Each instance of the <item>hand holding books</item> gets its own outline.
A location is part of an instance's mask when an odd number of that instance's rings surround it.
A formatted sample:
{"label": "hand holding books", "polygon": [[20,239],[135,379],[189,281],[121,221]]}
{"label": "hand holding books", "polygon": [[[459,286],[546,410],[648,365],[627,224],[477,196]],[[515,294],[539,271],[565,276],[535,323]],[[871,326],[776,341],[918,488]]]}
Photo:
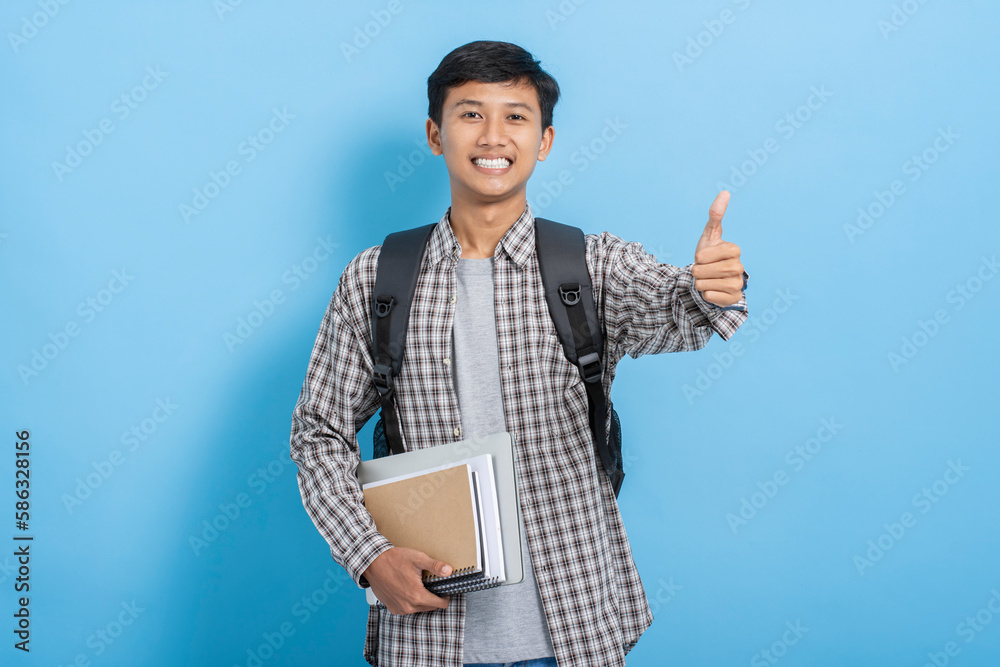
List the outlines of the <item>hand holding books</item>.
{"label": "hand holding books", "polygon": [[[465,593],[521,582],[523,578],[522,541],[511,434],[499,433],[360,462],[357,469],[366,507],[378,531],[395,546],[375,559],[364,574],[370,586],[365,594],[369,604],[382,606],[391,613],[409,613],[447,608],[450,594]],[[381,600],[383,590],[390,600]],[[426,593],[416,588],[419,581]]]}
{"label": "hand holding books", "polygon": [[404,547],[394,547],[376,558],[365,571],[364,575],[378,599],[394,614],[405,614],[446,608],[451,598],[436,596],[427,589],[422,580],[422,574],[425,570],[439,576],[446,576],[452,573],[451,566],[437,560],[418,550]]}

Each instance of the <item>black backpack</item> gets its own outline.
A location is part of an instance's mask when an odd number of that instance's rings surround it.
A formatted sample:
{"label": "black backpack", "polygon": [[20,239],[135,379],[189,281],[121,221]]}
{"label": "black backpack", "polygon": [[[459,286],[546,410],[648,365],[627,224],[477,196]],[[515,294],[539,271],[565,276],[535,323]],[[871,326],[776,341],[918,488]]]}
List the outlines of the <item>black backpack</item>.
{"label": "black backpack", "polygon": [[[548,307],[567,358],[579,368],[588,394],[588,417],[598,455],[611,482],[617,498],[624,477],[621,444],[620,422],[616,411],[611,410],[612,431],[609,438],[605,432],[605,420],[608,409],[601,381],[603,370],[603,338],[593,298],[589,272],[586,263],[584,233],[579,228],[535,217],[536,250]],[[374,368],[374,381],[380,395],[381,413],[374,432],[374,458],[403,452],[399,422],[395,407],[394,379],[401,369],[411,304],[427,243],[437,222],[423,226],[389,234],[381,247],[372,305],[372,332]]]}

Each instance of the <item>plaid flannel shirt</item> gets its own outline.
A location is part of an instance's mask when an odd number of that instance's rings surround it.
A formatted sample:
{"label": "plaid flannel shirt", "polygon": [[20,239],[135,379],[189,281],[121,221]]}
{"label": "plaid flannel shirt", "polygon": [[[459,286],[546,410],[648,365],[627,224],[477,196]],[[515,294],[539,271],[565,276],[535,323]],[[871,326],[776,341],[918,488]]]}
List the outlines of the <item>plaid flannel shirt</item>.
{"label": "plaid flannel shirt", "polygon": [[[547,307],[535,252],[534,219],[529,205],[495,249],[495,306],[505,425],[513,437],[519,494],[529,548],[559,667],[619,666],[653,618],[631,551],[614,492],[597,455],[587,417],[587,393],[577,368],[566,359]],[[362,588],[369,586],[361,574],[376,557],[393,546],[377,531],[364,503],[355,472],[361,456],[355,434],[380,407],[373,380],[370,325],[372,296],[380,247],[376,245],[359,253],[346,267],[323,317],[293,417],[290,444],[304,507],[330,547],[332,556]],[[594,297],[605,335],[603,388],[608,396],[618,361],[623,357],[703,348],[714,331],[727,341],[747,318],[746,298],[726,310],[708,303],[694,287],[691,268],[659,263],[638,244],[607,233],[584,235]],[[396,381],[398,410],[406,451],[463,439],[459,409],[450,363],[457,263],[462,250],[450,226],[449,209],[434,228],[421,268],[412,305],[404,360]],[[398,616],[376,605],[369,609],[363,655],[370,665],[386,667],[457,667],[462,665],[465,594],[452,595],[448,608]]]}

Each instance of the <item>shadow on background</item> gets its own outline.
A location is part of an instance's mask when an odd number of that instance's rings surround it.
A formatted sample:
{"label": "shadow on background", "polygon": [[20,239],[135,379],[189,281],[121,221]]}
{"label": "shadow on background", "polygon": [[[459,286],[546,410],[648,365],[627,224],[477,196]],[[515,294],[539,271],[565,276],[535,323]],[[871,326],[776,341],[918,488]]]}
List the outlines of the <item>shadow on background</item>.
{"label": "shadow on background", "polygon": [[[178,647],[175,660],[200,665],[246,665],[265,664],[328,665],[335,656],[339,664],[361,664],[367,612],[364,594],[330,556],[329,548],[304,510],[296,479],[297,468],[288,455],[291,414],[301,388],[320,321],[346,262],[363,249],[378,244],[390,232],[439,220],[447,205],[447,182],[442,159],[422,151],[422,164],[418,164],[411,132],[374,150],[368,143],[354,141],[350,147],[330,146],[334,160],[355,163],[355,182],[331,182],[325,220],[314,229],[290,228],[288,232],[306,239],[330,233],[339,245],[338,260],[326,263],[282,323],[270,322],[265,326],[282,327],[277,343],[252,339],[235,351],[246,358],[229,380],[230,391],[218,397],[216,431],[205,438],[204,456],[190,485],[188,505],[178,529],[176,567],[165,582],[165,596],[170,602],[171,636],[164,638],[164,646]],[[388,164],[396,177],[408,171],[399,167],[401,158],[414,168],[392,192],[386,184],[384,197],[362,199],[357,196],[383,177]],[[371,458],[373,418],[359,435],[363,459]]]}

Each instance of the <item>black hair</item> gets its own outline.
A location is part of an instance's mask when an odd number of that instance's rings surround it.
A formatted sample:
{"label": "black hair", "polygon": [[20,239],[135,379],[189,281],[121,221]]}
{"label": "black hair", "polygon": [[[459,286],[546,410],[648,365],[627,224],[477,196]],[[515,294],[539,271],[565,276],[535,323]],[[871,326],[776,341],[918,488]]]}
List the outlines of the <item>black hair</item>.
{"label": "black hair", "polygon": [[528,83],[536,90],[542,117],[542,131],[552,125],[553,109],[558,100],[560,92],[556,80],[541,68],[540,61],[534,59],[532,55],[521,47],[511,43],[494,41],[474,41],[457,48],[447,54],[428,79],[428,116],[440,128],[442,123],[443,107],[448,90],[470,81],[479,81],[487,83],[511,82],[515,84]]}

